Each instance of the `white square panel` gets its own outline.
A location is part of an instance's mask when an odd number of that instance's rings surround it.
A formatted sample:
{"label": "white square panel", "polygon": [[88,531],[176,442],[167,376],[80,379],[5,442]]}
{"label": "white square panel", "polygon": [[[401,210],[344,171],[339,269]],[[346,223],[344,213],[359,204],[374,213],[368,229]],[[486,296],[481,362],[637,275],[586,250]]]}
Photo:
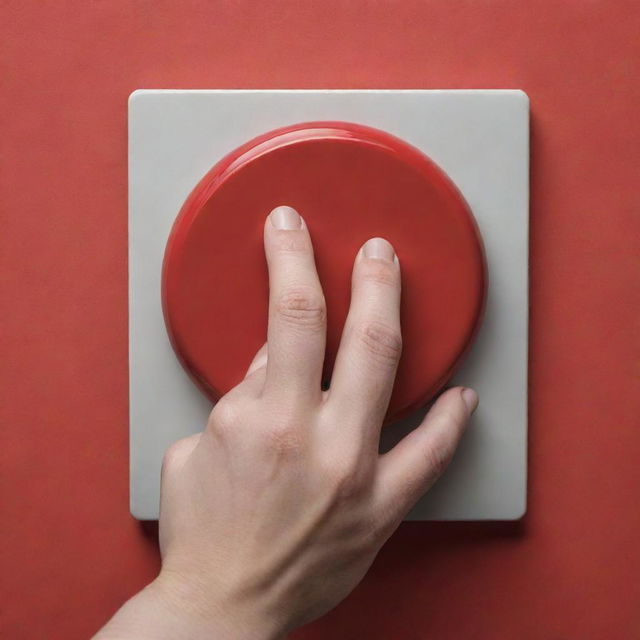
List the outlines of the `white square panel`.
{"label": "white square panel", "polygon": [[[529,102],[524,92],[513,90],[431,91],[427,90],[283,91],[224,90],[212,91],[143,90],[134,92],[129,99],[129,325],[131,514],[140,519],[158,518],[160,466],[164,451],[171,442],[201,430],[212,407],[183,371],[168,341],[161,308],[160,285],[164,247],[173,222],[183,202],[200,178],[226,153],[261,133],[293,123],[317,120],[339,120],[356,122],[382,129],[425,151],[452,178],[467,200],[477,220],[487,250],[489,288],[485,320],[474,347],[454,382],[476,388],[482,400],[453,462],[444,476],[408,515],[411,520],[441,520],[518,519],[526,509],[528,280]],[[421,413],[385,430],[382,447],[388,447],[419,420]]]}

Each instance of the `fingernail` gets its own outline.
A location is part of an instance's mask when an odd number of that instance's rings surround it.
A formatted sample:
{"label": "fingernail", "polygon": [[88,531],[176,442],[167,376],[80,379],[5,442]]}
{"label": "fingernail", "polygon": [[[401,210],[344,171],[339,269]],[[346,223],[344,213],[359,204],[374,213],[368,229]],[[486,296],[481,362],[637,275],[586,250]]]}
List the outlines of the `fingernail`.
{"label": "fingernail", "polygon": [[462,389],[462,398],[466,406],[467,410],[470,415],[474,412],[478,405],[479,401],[478,395],[474,390],[469,388]]}
{"label": "fingernail", "polygon": [[279,206],[272,210],[269,216],[272,224],[277,230],[300,230],[302,227],[302,220],[299,214],[292,207],[286,206]]}
{"label": "fingernail", "polygon": [[388,261],[393,261],[395,256],[394,250],[391,244],[383,238],[373,238],[364,243],[363,252],[364,257],[369,258],[381,259]]}

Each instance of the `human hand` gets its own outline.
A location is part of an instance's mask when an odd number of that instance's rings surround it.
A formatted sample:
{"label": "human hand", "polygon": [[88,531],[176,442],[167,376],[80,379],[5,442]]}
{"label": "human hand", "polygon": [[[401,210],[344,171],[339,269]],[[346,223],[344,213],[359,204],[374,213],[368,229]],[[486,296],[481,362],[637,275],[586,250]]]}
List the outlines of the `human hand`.
{"label": "human hand", "polygon": [[277,207],[267,219],[264,232],[270,291],[267,344],[258,352],[243,381],[216,404],[203,433],[177,442],[168,450],[163,464],[160,519],[161,573],[154,582],[125,606],[98,637],[139,638],[231,638],[235,640],[276,638],[330,610],[360,582],[380,548],[418,498],[431,486],[448,465],[478,398],[471,389],[451,388],[438,399],[421,424],[385,455],[378,454],[380,430],[386,412],[401,351],[400,320],[400,265],[390,244],[380,238],[369,240],[357,255],[353,271],[351,303],[329,389],[323,391],[321,378],[325,351],[326,315],[323,295],[315,267],[311,242],[305,223],[290,207]]}

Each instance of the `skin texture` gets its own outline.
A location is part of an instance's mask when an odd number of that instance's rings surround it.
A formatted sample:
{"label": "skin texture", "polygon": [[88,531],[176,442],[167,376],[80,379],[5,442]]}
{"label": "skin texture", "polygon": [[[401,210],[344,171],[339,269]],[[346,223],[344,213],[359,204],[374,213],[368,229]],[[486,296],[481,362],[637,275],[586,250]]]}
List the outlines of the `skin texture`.
{"label": "skin texture", "polygon": [[451,459],[478,398],[472,389],[452,388],[439,397],[420,426],[386,454],[378,454],[380,430],[391,393],[402,344],[400,330],[400,264],[390,243],[378,237],[367,241],[354,260],[351,303],[329,390],[320,387],[327,329],[324,298],[315,267],[311,241],[304,220],[290,207],[277,207],[266,220],[264,235],[270,290],[268,339],[249,367],[245,379],[217,403],[202,434],[175,443],[166,453],[162,473],[160,521],[161,571],[156,580],[125,604],[96,638],[104,639],[183,639],[219,638],[260,640],[285,637],[289,631],[324,614],[346,597],[361,580],[381,547],[419,497],[437,480]]}

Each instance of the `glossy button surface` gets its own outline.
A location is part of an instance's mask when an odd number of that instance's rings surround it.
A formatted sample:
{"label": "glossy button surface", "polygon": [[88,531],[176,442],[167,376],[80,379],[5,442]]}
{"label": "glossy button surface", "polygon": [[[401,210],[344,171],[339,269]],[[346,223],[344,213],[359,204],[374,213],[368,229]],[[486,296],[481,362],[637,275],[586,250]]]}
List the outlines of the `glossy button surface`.
{"label": "glossy button surface", "polygon": [[252,357],[266,339],[268,292],[267,273],[262,244],[264,219],[276,205],[292,205],[304,218],[312,236],[318,269],[327,302],[328,327],[325,377],[330,375],[349,303],[351,270],[356,253],[368,237],[383,236],[393,244],[400,259],[403,288],[401,313],[404,348],[386,421],[391,421],[425,404],[446,384],[471,344],[481,320],[486,290],[486,272],[483,248],[471,211],[452,181],[423,153],[385,132],[346,122],[303,123],[256,137],[218,162],[192,191],[178,215],[167,244],[163,269],[162,293],[166,326],[174,349],[189,374],[213,401],[240,382]]}

